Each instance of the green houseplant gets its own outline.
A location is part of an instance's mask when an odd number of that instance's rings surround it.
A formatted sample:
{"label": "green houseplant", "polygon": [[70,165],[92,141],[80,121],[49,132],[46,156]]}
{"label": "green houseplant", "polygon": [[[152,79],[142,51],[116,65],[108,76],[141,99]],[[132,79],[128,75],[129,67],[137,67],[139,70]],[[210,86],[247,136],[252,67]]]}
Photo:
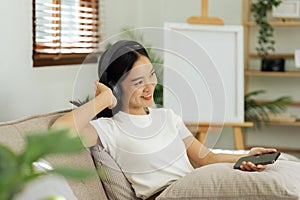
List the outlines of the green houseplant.
{"label": "green houseplant", "polygon": [[256,90],[245,94],[244,101],[245,121],[249,121],[254,122],[254,127],[256,128],[260,128],[262,124],[268,124],[269,120],[268,113],[274,113],[274,114],[283,112],[286,108],[286,105],[292,101],[291,97],[287,96],[280,97],[272,101],[269,101],[261,103],[254,99],[254,97],[265,92],[264,90]]}
{"label": "green houseplant", "polygon": [[24,189],[27,184],[39,177],[47,174],[54,173],[62,175],[69,178],[76,178],[81,179],[96,175],[93,171],[86,169],[82,169],[66,167],[65,166],[59,167],[49,170],[39,170],[34,167],[34,164],[42,158],[49,155],[58,154],[76,153],[81,152],[84,148],[78,135],[77,134],[66,129],[57,129],[33,134],[28,134],[26,138],[26,145],[24,150],[19,154],[14,153],[12,150],[4,145],[0,144],[0,200],[11,200]]}
{"label": "green houseplant", "polygon": [[254,19],[254,20],[259,27],[257,39],[258,46],[256,48],[257,53],[261,57],[262,61],[261,66],[262,71],[284,71],[284,59],[280,58],[276,59],[271,59],[266,57],[272,52],[275,52],[275,46],[274,48],[275,43],[274,36],[274,29],[270,24],[268,21],[267,17],[267,13],[273,6],[277,7],[281,2],[281,0],[257,0],[253,2],[252,1],[251,9],[252,15]]}

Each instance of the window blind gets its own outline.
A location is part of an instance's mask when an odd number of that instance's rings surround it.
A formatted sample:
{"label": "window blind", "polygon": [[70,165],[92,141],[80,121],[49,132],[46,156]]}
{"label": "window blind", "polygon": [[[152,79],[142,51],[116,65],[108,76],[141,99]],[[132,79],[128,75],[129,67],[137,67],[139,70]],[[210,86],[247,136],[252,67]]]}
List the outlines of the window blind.
{"label": "window blind", "polygon": [[[70,64],[79,64],[83,62],[96,62],[97,60],[96,56],[100,37],[98,31],[100,25],[99,21],[98,4],[98,0],[33,0],[33,58],[34,66],[44,66]],[[94,54],[94,56],[89,56]]]}

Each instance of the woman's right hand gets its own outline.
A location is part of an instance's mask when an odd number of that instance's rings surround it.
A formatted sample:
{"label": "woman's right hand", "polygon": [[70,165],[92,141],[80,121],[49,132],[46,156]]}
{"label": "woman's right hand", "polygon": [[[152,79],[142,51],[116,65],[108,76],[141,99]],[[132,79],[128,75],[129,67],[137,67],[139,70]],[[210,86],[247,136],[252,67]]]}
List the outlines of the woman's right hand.
{"label": "woman's right hand", "polygon": [[109,99],[110,105],[107,107],[110,109],[114,108],[117,104],[117,100],[115,96],[113,94],[111,89],[102,83],[98,82],[100,81],[95,81],[96,88],[95,91],[95,96],[96,98],[99,94],[103,93],[107,93],[108,96],[109,94]]}

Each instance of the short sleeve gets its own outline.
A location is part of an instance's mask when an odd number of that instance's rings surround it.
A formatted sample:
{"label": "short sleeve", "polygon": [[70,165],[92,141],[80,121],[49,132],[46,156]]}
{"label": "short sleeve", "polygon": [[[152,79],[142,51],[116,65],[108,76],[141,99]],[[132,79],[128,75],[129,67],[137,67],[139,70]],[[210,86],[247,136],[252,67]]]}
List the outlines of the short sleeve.
{"label": "short sleeve", "polygon": [[112,122],[113,123],[111,119],[101,118],[98,119],[90,121],[90,123],[96,130],[100,141],[104,149],[112,155],[114,154],[115,150],[113,147],[114,147],[115,141],[115,134],[111,134],[114,133],[112,126]]}
{"label": "short sleeve", "polygon": [[179,115],[175,114],[174,111],[171,110],[171,112],[174,118],[176,123],[176,127],[178,131],[179,135],[181,139],[184,139],[190,136],[194,136],[193,135],[185,125],[182,119]]}
{"label": "short sleeve", "polygon": [[183,139],[187,137],[192,136],[193,136],[192,134],[185,125],[181,117],[178,117],[178,122],[179,134],[182,140]]}

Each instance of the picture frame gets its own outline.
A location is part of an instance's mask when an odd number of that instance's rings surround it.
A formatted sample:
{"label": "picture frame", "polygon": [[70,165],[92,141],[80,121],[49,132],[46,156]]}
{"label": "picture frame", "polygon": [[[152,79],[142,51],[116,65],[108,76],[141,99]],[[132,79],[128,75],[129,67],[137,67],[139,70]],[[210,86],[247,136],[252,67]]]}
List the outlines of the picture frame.
{"label": "picture frame", "polygon": [[243,27],[239,25],[225,25],[221,26],[215,25],[198,25],[183,23],[165,23],[164,44],[164,89],[164,107],[171,108],[182,117],[184,121],[219,122],[233,122],[237,123],[244,122],[244,66],[243,43]]}
{"label": "picture frame", "polygon": [[300,1],[294,0],[285,0],[281,2],[277,7],[273,6],[272,9],[272,16],[276,18],[300,18]]}
{"label": "picture frame", "polygon": [[300,68],[300,49],[296,49],[295,52],[294,56],[295,66],[296,68]]}

